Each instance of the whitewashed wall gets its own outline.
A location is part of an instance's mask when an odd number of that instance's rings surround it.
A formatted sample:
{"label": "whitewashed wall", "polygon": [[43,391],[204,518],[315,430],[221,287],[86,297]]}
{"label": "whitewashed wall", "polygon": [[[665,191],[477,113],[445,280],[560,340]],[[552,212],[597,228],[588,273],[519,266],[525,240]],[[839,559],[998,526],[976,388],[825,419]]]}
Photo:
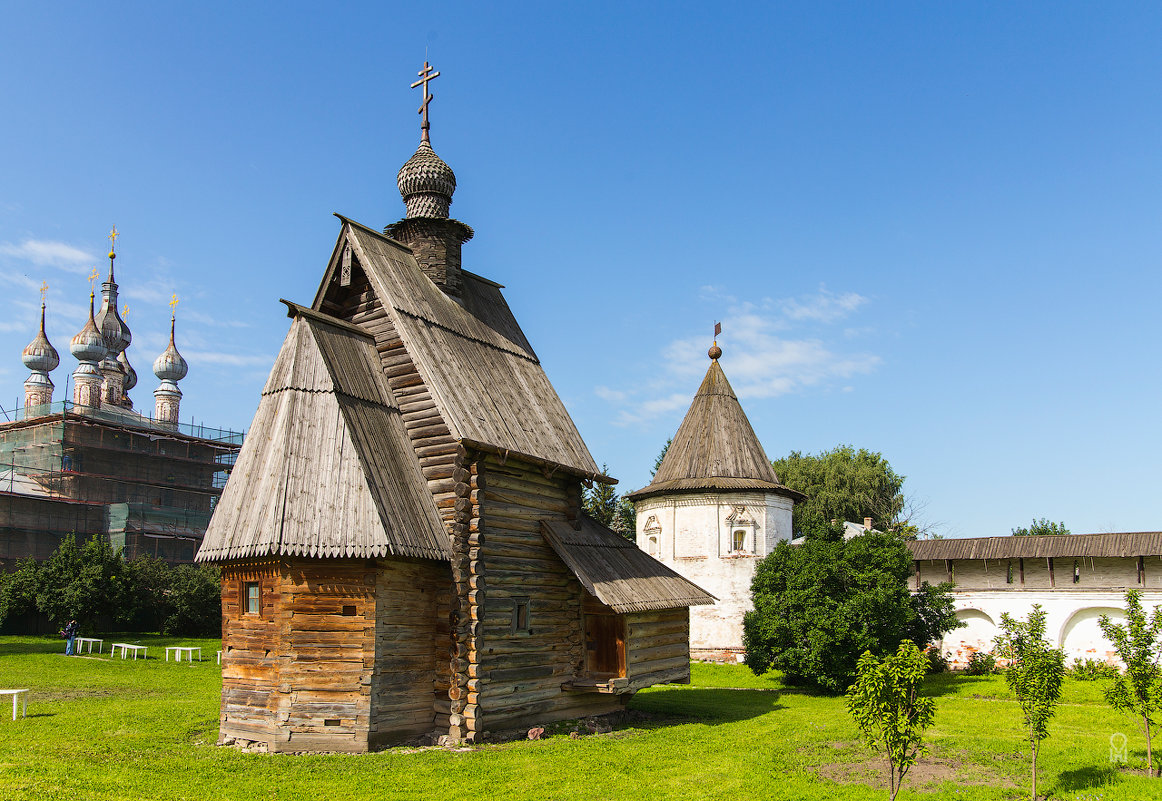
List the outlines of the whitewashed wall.
{"label": "whitewashed wall", "polygon": [[[637,545],[720,600],[712,606],[700,606],[691,608],[691,650],[698,652],[742,652],[742,616],[751,609],[750,586],[757,562],[771,551],[780,540],[790,540],[792,500],[770,492],[684,494],[652,497],[637,503]],[[742,553],[732,551],[732,533],[738,529],[747,532]]]}
{"label": "whitewashed wall", "polygon": [[[1025,618],[1035,604],[1040,604],[1046,612],[1046,637],[1054,645],[1064,649],[1067,665],[1078,659],[1096,659],[1112,663],[1117,663],[1115,652],[1100,630],[1097,620],[1104,613],[1116,622],[1124,622],[1124,589],[1095,590],[1058,588],[1030,590],[958,590],[954,592],[956,615],[968,625],[947,634],[940,647],[954,667],[963,667],[973,652],[993,650],[993,640],[1000,632],[1001,614],[1007,613],[1017,618]],[[1154,606],[1162,606],[1162,590],[1143,590],[1142,596],[1143,605],[1148,614]]]}

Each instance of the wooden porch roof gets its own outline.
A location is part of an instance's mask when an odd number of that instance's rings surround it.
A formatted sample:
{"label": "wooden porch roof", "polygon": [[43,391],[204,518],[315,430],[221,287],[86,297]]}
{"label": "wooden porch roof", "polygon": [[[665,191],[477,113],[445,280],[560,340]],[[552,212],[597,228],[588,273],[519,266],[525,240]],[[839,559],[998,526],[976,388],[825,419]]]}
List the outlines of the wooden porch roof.
{"label": "wooden porch roof", "polygon": [[591,518],[583,514],[580,530],[574,529],[570,522],[541,520],[542,535],[588,591],[599,600],[619,613],[634,612],[712,604],[716,598],[641,550],[632,542],[623,538]]}

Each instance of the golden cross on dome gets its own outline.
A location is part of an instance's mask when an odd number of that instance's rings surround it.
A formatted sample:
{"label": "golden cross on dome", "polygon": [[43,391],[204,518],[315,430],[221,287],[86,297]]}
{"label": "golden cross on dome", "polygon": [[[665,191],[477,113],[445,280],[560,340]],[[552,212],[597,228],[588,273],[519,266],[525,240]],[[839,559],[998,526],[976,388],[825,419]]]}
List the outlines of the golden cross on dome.
{"label": "golden cross on dome", "polygon": [[423,69],[417,72],[421,79],[411,84],[410,88],[415,88],[423,84],[423,98],[421,106],[418,111],[422,116],[422,141],[430,141],[429,136],[430,124],[428,110],[429,105],[434,96],[429,90],[428,82],[440,76],[440,72],[434,70],[426,60]]}
{"label": "golden cross on dome", "polygon": [[122,314],[122,318],[126,321],[128,320],[130,308],[128,304],[126,304],[123,309]]}
{"label": "golden cross on dome", "polygon": [[114,225],[110,232],[108,237],[112,242],[111,249],[115,250],[115,242],[116,238],[120,235]]}
{"label": "golden cross on dome", "polygon": [[91,292],[94,290],[96,281],[98,276],[98,267],[93,267],[89,277]]}
{"label": "golden cross on dome", "polygon": [[45,299],[48,287],[47,282],[42,282],[40,289],[40,293],[42,302],[42,306],[45,302]]}
{"label": "golden cross on dome", "polygon": [[171,307],[171,316],[176,316],[176,308],[179,302],[178,296],[174,293],[171,300],[168,305]]}

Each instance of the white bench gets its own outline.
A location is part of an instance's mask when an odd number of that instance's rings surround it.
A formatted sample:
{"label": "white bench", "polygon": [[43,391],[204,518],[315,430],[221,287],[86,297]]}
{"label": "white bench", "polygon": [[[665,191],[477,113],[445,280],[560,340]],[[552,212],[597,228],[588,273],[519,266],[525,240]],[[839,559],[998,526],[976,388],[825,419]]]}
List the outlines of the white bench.
{"label": "white bench", "polygon": [[91,654],[92,647],[94,643],[98,644],[98,652],[101,653],[103,648],[103,639],[95,638],[76,637],[75,641],[77,645],[76,653],[80,653],[82,647],[87,643],[88,647],[87,652]]}
{"label": "white bench", "polygon": [[202,651],[201,647],[195,646],[165,646],[165,659],[169,662],[169,655],[171,651],[175,652],[175,661],[180,662],[181,656],[183,652],[187,654],[187,660],[193,662],[193,652],[198,651],[198,661],[202,661]]}
{"label": "white bench", "polygon": [[143,658],[148,658],[147,650],[147,646],[138,645],[123,643],[112,643],[110,654],[112,658],[118,649],[121,649],[121,657],[123,660],[128,652],[132,652],[134,661],[137,658],[138,652],[142,652]]}
{"label": "white bench", "polygon": [[19,702],[23,699],[23,704],[21,708],[22,716],[26,718],[27,696],[29,691],[26,687],[25,689],[0,689],[0,695],[12,695],[13,699],[13,711],[12,720],[16,720]]}

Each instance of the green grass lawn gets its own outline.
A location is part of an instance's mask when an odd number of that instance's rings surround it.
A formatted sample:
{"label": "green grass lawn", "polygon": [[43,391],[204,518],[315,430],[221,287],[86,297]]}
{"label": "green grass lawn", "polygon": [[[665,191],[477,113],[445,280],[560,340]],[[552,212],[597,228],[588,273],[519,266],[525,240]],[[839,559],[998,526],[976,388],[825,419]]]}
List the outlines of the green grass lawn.
{"label": "green grass lawn", "polygon": [[[65,658],[61,639],[0,636],[0,688],[30,687],[28,718],[10,721],[11,709],[0,701],[0,799],[301,799],[305,800],[434,799],[882,799],[882,768],[860,744],[842,700],[786,687],[775,674],[757,677],[743,666],[694,665],[692,685],[659,687],[637,694],[630,707],[653,716],[641,726],[573,740],[565,736],[459,750],[388,751],[369,755],[263,755],[216,747],[220,679],[214,656],[219,641],[121,635],[150,647],[150,659]],[[928,733],[934,753],[906,781],[900,799],[1003,799],[1028,797],[1027,761],[1017,711],[1002,677],[937,676],[930,679],[927,690],[938,698],[936,724]],[[1162,797],[1162,782],[1133,773],[1144,764],[1144,743],[1131,718],[1114,713],[1102,703],[1100,684],[1067,680],[1064,699],[1042,752],[1040,789],[1054,798],[1118,800]],[[201,644],[208,659],[200,664],[164,662],[162,645]],[[1129,737],[1129,767],[1118,771],[1109,762],[1110,736],[1118,731]]]}

